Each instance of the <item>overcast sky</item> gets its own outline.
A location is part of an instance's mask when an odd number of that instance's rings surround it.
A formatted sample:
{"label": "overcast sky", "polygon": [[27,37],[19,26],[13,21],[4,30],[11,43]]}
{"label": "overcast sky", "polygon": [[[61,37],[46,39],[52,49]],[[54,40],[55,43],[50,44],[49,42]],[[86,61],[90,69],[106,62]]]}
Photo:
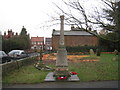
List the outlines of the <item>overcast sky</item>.
{"label": "overcast sky", "polygon": [[52,2],[51,4],[50,0],[0,0],[0,29],[2,32],[2,34],[9,29],[12,29],[12,31],[20,33],[21,30],[23,25],[24,25],[27,30],[28,33],[30,33],[30,36],[47,36],[45,35],[46,33],[48,37],[51,35],[47,33],[51,31],[50,30],[46,32],[45,32],[46,30],[43,31],[44,28],[40,28],[41,24],[40,26],[41,23],[50,19],[50,17],[48,17],[46,13],[47,13],[51,12],[52,8]]}
{"label": "overcast sky", "polygon": [[[4,31],[8,31],[8,29],[12,29],[12,31],[20,33],[20,32],[22,28],[23,25],[27,30],[27,31],[30,35],[31,36],[38,36],[51,37],[52,29],[57,29],[61,28],[59,26],[61,25],[57,25],[47,28],[43,28],[45,27],[40,28],[45,21],[49,21],[51,18],[46,14],[52,15],[56,15],[54,14],[55,12],[53,11],[57,10],[55,6],[54,6],[52,2],[54,2],[58,4],[59,4],[59,6],[63,7],[61,1],[62,0],[0,0],[0,32],[1,30],[3,35]],[[89,10],[90,8],[88,7],[92,5],[90,4],[94,3],[94,5],[97,3],[96,0],[83,0],[86,1],[90,1],[86,3],[86,7],[87,6]],[[65,26],[65,29],[69,29],[71,27],[69,26]],[[59,16],[58,17],[59,19]]]}

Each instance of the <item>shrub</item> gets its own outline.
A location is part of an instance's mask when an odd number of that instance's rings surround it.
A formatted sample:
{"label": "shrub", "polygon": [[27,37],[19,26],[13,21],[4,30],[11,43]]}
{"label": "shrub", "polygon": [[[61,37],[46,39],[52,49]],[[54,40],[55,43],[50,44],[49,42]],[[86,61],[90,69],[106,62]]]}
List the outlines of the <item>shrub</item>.
{"label": "shrub", "polygon": [[73,53],[77,52],[81,52],[84,53],[89,52],[90,49],[93,49],[95,52],[98,47],[96,46],[77,46],[71,47],[73,46],[67,46],[66,48],[67,52]]}

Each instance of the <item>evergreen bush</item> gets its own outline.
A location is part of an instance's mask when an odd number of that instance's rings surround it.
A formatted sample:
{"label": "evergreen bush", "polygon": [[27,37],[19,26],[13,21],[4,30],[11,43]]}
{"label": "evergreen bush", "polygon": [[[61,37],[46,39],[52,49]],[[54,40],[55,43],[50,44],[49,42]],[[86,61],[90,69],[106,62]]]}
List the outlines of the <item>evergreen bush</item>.
{"label": "evergreen bush", "polygon": [[93,49],[95,52],[98,47],[96,46],[77,46],[71,47],[73,46],[67,46],[66,48],[67,52],[71,53],[80,52],[84,53],[89,52],[90,49]]}

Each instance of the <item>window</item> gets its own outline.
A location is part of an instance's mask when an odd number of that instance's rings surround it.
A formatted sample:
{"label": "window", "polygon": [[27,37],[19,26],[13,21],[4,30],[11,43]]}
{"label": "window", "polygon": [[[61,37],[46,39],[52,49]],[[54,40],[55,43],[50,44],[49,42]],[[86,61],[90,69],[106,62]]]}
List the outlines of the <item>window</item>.
{"label": "window", "polygon": [[50,42],[46,42],[47,45],[50,45],[52,43]]}
{"label": "window", "polygon": [[32,44],[36,44],[36,42],[34,41],[32,41]]}
{"label": "window", "polygon": [[23,54],[25,54],[25,52],[20,53]]}
{"label": "window", "polygon": [[34,44],[34,42],[31,43]]}
{"label": "window", "polygon": [[43,44],[43,42],[41,41],[39,41],[38,44]]}
{"label": "window", "polygon": [[40,44],[40,42],[37,43]]}
{"label": "window", "polygon": [[40,42],[40,44],[43,44],[43,42]]}
{"label": "window", "polygon": [[36,41],[34,41],[34,44],[36,44]]}

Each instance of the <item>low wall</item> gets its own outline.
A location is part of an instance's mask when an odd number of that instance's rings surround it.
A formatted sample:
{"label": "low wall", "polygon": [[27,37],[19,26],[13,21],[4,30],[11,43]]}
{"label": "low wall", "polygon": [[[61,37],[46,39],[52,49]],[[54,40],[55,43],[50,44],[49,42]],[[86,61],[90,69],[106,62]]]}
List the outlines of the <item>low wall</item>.
{"label": "low wall", "polygon": [[22,67],[23,66],[25,66],[33,64],[37,62],[36,57],[27,57],[29,58],[25,58],[20,60],[13,61],[2,65],[2,74],[3,76],[12,71],[16,69],[18,69]]}

